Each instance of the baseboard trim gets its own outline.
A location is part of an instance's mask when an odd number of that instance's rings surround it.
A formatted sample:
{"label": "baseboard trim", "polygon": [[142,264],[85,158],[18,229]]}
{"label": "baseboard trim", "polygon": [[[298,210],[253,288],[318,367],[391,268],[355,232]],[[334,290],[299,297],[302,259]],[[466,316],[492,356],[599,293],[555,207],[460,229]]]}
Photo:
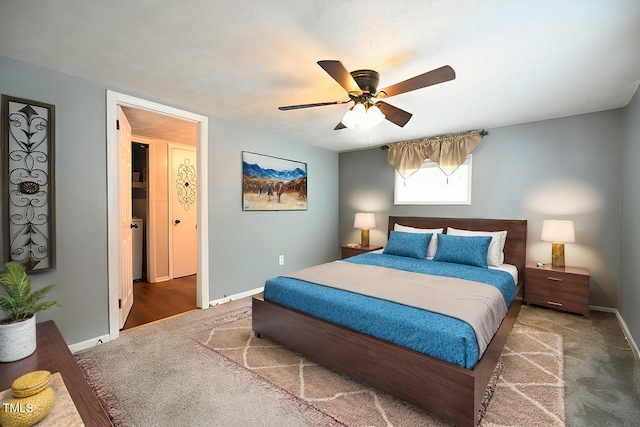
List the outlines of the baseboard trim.
{"label": "baseboard trim", "polygon": [[617,311],[617,309],[608,307],[590,305],[589,308],[590,310],[603,312],[616,313]]}
{"label": "baseboard trim", "polygon": [[[93,347],[110,341],[110,335],[106,334],[98,337],[92,338],[76,343],[68,345],[69,349],[73,353]],[[208,307],[211,307],[256,294],[262,293],[265,287],[261,287],[255,289],[210,301]]]}
{"label": "baseboard trim", "polygon": [[94,346],[102,344],[110,341],[110,334],[105,335],[89,339],[84,341],[69,345],[68,346],[71,352],[75,353],[82,350],[90,348]]}
{"label": "baseboard trim", "polygon": [[607,307],[595,306],[590,306],[590,310],[614,313],[620,324],[626,339],[630,345],[636,359],[640,359],[640,351],[637,344],[633,338],[630,331],[627,326],[627,325],[623,318],[617,309]]}
{"label": "baseboard trim", "polygon": [[217,305],[222,304],[235,300],[260,293],[264,291],[264,287],[260,287],[255,289],[244,292],[223,297],[219,299],[213,300],[209,302],[209,308]]}

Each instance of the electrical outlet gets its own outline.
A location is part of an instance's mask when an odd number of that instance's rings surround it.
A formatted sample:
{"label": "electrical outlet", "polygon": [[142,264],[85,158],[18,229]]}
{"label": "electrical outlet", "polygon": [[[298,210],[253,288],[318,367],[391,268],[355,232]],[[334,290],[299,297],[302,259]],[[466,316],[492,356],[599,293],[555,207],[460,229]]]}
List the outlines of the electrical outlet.
{"label": "electrical outlet", "polygon": [[279,258],[279,265],[284,265],[285,261],[284,259],[284,255],[280,255]]}

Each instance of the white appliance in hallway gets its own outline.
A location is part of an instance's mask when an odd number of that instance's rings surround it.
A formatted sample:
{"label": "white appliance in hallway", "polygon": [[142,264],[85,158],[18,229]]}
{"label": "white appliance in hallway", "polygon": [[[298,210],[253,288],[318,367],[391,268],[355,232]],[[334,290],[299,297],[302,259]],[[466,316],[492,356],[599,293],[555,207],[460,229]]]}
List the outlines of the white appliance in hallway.
{"label": "white appliance in hallway", "polygon": [[144,226],[144,222],[142,218],[134,218],[132,220],[132,254],[133,258],[132,262],[133,266],[133,280],[140,280],[142,277],[143,246]]}

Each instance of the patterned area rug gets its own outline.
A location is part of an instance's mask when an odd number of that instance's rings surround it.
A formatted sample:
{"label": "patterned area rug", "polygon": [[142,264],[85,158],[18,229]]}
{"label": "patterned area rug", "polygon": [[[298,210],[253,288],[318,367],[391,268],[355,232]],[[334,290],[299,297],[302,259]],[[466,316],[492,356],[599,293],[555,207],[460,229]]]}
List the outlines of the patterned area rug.
{"label": "patterned area rug", "polygon": [[[254,337],[251,328],[251,316],[236,321],[203,330],[192,337],[205,348],[215,351],[328,415],[345,426],[445,426],[449,424],[433,415],[314,363],[266,339]],[[560,335],[531,329],[516,323],[508,339],[491,382],[485,394],[484,408],[479,415],[481,426],[521,426],[530,425],[565,426],[562,338]]]}
{"label": "patterned area rug", "polygon": [[495,392],[482,421],[482,426],[502,426],[506,425],[519,426],[533,425],[556,426],[564,426],[566,418],[563,375],[564,368],[563,344],[561,335],[536,330],[516,324],[511,332],[501,355],[504,362],[504,368],[499,378]]}

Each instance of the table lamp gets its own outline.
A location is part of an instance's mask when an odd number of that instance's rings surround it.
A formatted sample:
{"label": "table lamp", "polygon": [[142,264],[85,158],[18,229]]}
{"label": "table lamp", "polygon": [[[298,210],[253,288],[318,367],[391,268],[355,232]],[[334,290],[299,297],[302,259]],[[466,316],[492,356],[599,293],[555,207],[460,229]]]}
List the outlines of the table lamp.
{"label": "table lamp", "polygon": [[354,228],[361,228],[361,247],[369,247],[369,228],[375,228],[375,215],[372,213],[356,213],[354,224]]}
{"label": "table lamp", "polygon": [[543,224],[541,240],[552,242],[552,266],[556,267],[565,268],[564,243],[568,243],[575,242],[575,234],[573,221],[561,220],[544,220]]}

